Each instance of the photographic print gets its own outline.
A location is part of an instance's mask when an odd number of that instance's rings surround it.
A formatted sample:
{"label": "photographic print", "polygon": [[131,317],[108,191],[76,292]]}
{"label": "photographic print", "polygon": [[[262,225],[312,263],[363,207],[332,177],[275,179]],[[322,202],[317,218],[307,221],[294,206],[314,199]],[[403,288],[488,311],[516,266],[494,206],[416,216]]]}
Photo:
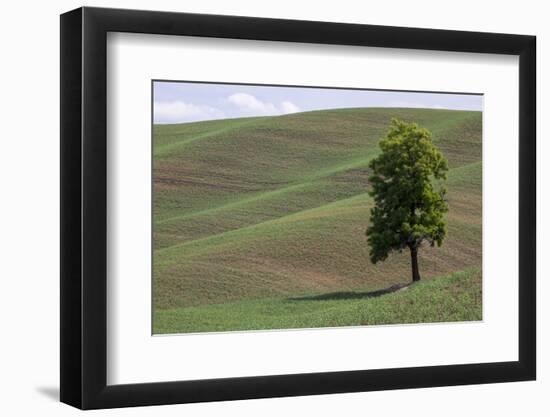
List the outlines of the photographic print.
{"label": "photographic print", "polygon": [[156,80],[152,82],[153,320],[153,334],[166,334],[473,321],[482,320],[482,122],[483,100],[482,94],[234,84]]}

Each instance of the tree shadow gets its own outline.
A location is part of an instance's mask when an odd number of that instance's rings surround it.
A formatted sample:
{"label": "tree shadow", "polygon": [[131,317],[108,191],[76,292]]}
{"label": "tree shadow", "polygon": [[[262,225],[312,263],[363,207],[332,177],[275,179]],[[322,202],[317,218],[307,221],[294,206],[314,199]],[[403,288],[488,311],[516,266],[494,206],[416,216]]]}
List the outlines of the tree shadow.
{"label": "tree shadow", "polygon": [[393,293],[407,288],[412,284],[396,284],[386,288],[374,291],[362,292],[351,291],[347,292],[335,292],[311,296],[295,297],[289,297],[288,300],[293,301],[317,301],[340,300],[348,300],[379,297],[386,294]]}

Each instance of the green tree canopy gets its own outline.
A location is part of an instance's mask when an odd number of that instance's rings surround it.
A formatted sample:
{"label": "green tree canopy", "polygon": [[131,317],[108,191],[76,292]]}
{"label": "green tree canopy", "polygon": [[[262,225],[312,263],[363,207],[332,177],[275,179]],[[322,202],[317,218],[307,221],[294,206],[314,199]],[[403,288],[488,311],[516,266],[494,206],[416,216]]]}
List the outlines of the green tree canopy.
{"label": "green tree canopy", "polygon": [[433,144],[430,132],[414,123],[407,123],[393,118],[386,137],[380,140],[379,145],[382,152],[379,156],[372,160],[369,165],[373,172],[369,179],[372,186],[370,193],[376,203],[371,211],[370,224],[366,232],[367,238],[370,248],[370,258],[373,263],[385,260],[392,251],[401,251],[408,247],[411,255],[413,281],[420,280],[417,257],[418,248],[425,241],[432,245],[441,245],[446,233],[444,214],[448,209],[445,199],[446,190],[443,185],[448,169],[447,160]]}

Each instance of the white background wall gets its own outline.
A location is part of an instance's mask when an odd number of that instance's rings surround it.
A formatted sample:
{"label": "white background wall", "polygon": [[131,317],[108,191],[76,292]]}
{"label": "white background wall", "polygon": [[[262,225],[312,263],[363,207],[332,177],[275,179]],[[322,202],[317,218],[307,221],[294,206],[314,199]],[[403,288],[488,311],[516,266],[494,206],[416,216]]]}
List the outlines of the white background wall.
{"label": "white background wall", "polygon": [[[0,278],[3,285],[0,295],[0,316],[2,333],[0,345],[0,409],[3,415],[75,415],[78,411],[57,402],[58,391],[59,231],[59,14],[82,5],[76,1],[63,0],[55,2],[7,2],[3,5],[0,23],[1,61],[0,118],[2,122],[0,156],[0,187],[2,194],[0,209]],[[548,253],[550,249],[550,220],[543,212],[550,210],[550,191],[542,189],[550,179],[550,165],[542,166],[550,157],[550,146],[541,139],[549,132],[542,119],[550,97],[549,84],[543,73],[548,73],[550,32],[544,2],[528,0],[519,2],[463,0],[459,2],[425,1],[406,1],[364,2],[341,0],[334,2],[283,0],[264,2],[249,0],[207,0],[183,2],[165,0],[149,1],[88,1],[84,4],[91,6],[115,7],[349,22],[388,25],[533,34],[538,36],[538,162],[538,237],[538,314],[539,378],[536,382],[320,396],[100,411],[93,415],[157,416],[186,414],[195,416],[316,415],[390,415],[424,416],[515,415],[544,416],[550,412],[547,396],[550,391],[550,327],[546,324],[550,313],[550,293]]]}

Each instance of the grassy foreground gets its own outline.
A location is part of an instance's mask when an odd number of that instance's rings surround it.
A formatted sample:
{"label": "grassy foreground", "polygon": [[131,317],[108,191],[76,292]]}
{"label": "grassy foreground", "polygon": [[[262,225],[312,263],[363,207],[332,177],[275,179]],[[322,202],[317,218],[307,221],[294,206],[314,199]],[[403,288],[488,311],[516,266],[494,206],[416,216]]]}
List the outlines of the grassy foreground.
{"label": "grassy foreground", "polygon": [[405,323],[427,323],[461,321],[473,321],[482,319],[482,309],[481,305],[482,287],[481,273],[479,269],[470,269],[433,280],[417,283],[395,292],[378,295],[377,291],[360,290],[356,291],[304,295],[297,297],[274,298],[183,308],[160,310],[156,312],[154,322],[154,333],[181,333],[214,332],[238,330],[286,329]]}

